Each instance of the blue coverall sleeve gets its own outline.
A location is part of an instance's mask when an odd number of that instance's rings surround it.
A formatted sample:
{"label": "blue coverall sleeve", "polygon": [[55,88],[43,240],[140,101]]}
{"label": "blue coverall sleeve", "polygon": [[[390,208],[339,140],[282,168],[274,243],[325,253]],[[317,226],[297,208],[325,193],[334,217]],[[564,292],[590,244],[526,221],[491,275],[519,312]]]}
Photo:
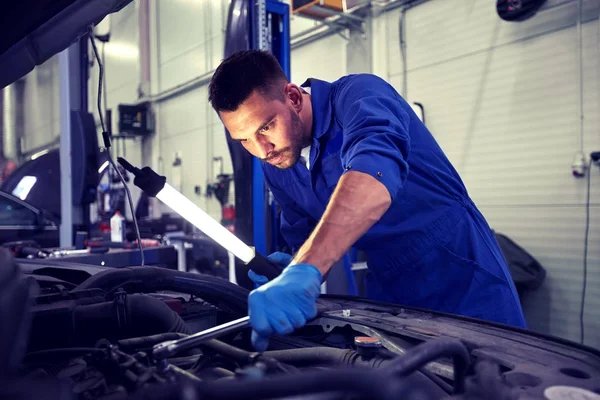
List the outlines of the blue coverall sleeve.
{"label": "blue coverall sleeve", "polygon": [[375,75],[364,74],[351,76],[341,83],[333,101],[333,105],[338,122],[342,127],[344,134],[341,157],[345,172],[358,171],[369,174],[386,186],[393,202],[400,192],[408,174],[407,158],[410,151],[410,143],[408,129],[410,122],[410,116],[403,107],[404,101],[391,85]]}

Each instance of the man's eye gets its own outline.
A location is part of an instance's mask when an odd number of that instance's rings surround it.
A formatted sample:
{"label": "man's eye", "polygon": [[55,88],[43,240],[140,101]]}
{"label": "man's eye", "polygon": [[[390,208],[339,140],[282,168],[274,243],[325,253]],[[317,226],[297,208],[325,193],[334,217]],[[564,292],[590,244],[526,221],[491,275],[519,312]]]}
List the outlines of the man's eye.
{"label": "man's eye", "polygon": [[261,131],[261,132],[265,132],[269,131],[273,123],[272,122],[262,128]]}

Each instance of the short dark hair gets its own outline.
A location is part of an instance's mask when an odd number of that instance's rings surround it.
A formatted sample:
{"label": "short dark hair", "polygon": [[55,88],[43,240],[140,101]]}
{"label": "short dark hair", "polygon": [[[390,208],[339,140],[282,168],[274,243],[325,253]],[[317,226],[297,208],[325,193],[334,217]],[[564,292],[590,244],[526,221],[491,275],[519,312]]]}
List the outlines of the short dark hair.
{"label": "short dark hair", "polygon": [[284,99],[284,94],[281,88],[281,82],[289,82],[277,59],[271,53],[261,50],[245,50],[234,53],[223,61],[216,70],[209,85],[209,100],[215,111],[234,111],[256,90],[271,99]]}

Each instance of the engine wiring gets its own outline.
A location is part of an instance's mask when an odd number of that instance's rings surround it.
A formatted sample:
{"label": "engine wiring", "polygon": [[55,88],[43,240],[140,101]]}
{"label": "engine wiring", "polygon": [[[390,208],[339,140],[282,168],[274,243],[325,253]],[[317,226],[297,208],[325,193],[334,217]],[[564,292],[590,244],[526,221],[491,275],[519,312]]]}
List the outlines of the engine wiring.
{"label": "engine wiring", "polygon": [[90,29],[88,34],[99,69],[97,105],[104,143],[110,165],[116,172],[122,184],[123,184],[131,211],[141,259],[141,266],[145,266],[145,261],[142,241],[136,216],[131,193],[129,188],[117,165],[115,163],[112,156],[110,148],[111,146],[110,138],[107,133],[104,121],[102,109],[102,84],[104,72],[104,67],[99,54],[93,29]]}

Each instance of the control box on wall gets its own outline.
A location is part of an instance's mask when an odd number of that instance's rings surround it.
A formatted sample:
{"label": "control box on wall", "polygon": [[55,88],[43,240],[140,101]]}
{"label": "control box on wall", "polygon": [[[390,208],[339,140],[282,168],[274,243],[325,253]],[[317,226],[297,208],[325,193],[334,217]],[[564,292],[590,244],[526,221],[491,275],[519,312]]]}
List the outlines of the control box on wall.
{"label": "control box on wall", "polygon": [[154,132],[154,123],[149,102],[135,105],[118,104],[119,122],[119,134],[127,134],[144,136]]}

